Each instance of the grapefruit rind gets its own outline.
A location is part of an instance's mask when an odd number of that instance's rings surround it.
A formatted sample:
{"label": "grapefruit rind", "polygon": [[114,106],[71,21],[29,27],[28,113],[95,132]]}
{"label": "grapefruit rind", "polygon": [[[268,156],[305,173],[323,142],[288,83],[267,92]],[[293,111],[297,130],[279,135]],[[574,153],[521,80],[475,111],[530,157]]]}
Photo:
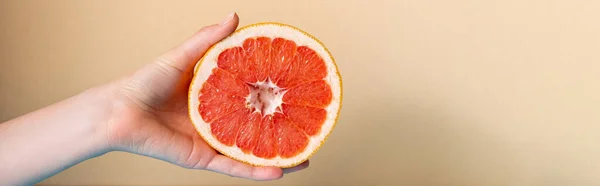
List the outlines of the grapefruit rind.
{"label": "grapefruit rind", "polygon": [[[228,36],[208,49],[199,61],[194,68],[194,75],[189,89],[188,100],[188,111],[191,121],[201,137],[213,148],[222,154],[238,161],[255,166],[272,166],[284,168],[293,167],[302,163],[307,160],[321,147],[337,124],[342,104],[343,89],[342,88],[342,79],[334,59],[329,50],[315,37],[293,26],[281,23],[273,22],[262,22],[245,26],[238,29]],[[324,109],[328,112],[326,119],[322,126],[322,130],[318,135],[309,137],[309,142],[305,149],[299,154],[291,158],[281,158],[278,156],[271,159],[266,159],[242,152],[237,146],[226,146],[213,137],[210,129],[210,125],[203,120],[198,111],[199,102],[198,97],[203,84],[211,73],[212,69],[216,67],[218,55],[225,49],[236,46],[241,46],[245,39],[257,36],[280,37],[294,41],[297,46],[308,46],[316,52],[322,57],[326,64],[328,73],[324,80],[331,86],[332,92],[334,96],[330,104]]]}

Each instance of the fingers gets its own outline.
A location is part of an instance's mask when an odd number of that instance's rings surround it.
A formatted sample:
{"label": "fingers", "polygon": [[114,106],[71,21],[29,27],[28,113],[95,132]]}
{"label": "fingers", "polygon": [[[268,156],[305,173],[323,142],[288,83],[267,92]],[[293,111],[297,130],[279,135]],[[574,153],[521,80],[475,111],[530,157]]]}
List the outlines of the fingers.
{"label": "fingers", "polygon": [[279,179],[285,174],[296,172],[305,169],[309,166],[310,162],[308,160],[294,167],[282,169],[275,167],[257,167],[253,166],[234,160],[223,155],[215,155],[211,161],[208,164],[205,169],[235,177],[245,178],[250,179],[262,181]]}
{"label": "fingers", "polygon": [[295,172],[308,168],[309,164],[310,164],[309,160],[306,161],[294,167],[288,168],[283,169],[283,173],[286,174],[292,173]]}
{"label": "fingers", "polygon": [[282,169],[275,167],[255,167],[232,159],[222,155],[215,155],[211,161],[210,161],[205,169],[231,176],[256,180],[262,181],[280,179],[283,175]]}
{"label": "fingers", "polygon": [[239,21],[237,14],[233,13],[225,18],[221,23],[205,27],[201,29],[185,41],[178,46],[164,54],[159,61],[177,69],[181,71],[189,70],[204,54],[207,49],[233,32],[237,28]]}

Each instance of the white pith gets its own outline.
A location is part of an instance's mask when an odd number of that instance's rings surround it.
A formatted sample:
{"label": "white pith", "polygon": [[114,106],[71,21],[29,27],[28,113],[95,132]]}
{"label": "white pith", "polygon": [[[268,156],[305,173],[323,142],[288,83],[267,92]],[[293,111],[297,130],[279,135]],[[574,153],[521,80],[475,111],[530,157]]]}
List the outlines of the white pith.
{"label": "white pith", "polygon": [[261,82],[252,83],[250,86],[250,95],[246,99],[249,107],[253,107],[255,111],[259,111],[263,115],[273,115],[273,113],[281,111],[281,106],[283,102],[283,97],[286,91],[272,83],[268,78],[267,81]]}
{"label": "white pith", "polygon": [[[197,64],[194,78],[191,83],[189,102],[192,121],[202,137],[213,147],[222,153],[248,163],[256,165],[286,167],[297,164],[307,159],[315,150],[319,148],[323,141],[331,131],[336,121],[337,115],[341,105],[341,84],[335,64],[327,51],[320,43],[304,33],[290,27],[278,24],[264,24],[262,25],[249,27],[235,33],[213,46],[211,50],[204,55],[202,62]],[[309,137],[309,142],[306,148],[299,154],[291,158],[285,158],[277,157],[269,159],[262,158],[242,152],[237,146],[227,146],[218,141],[212,134],[210,129],[210,125],[203,120],[198,112],[200,89],[211,73],[212,69],[217,66],[217,56],[225,49],[237,46],[241,46],[246,38],[258,37],[262,36],[274,38],[279,37],[294,41],[299,46],[307,46],[319,54],[325,62],[328,71],[327,75],[324,79],[331,87],[333,98],[331,103],[325,108],[327,115],[319,134]],[[275,98],[274,101],[269,103],[269,108],[264,110],[268,112],[276,110],[276,106],[282,104]]]}

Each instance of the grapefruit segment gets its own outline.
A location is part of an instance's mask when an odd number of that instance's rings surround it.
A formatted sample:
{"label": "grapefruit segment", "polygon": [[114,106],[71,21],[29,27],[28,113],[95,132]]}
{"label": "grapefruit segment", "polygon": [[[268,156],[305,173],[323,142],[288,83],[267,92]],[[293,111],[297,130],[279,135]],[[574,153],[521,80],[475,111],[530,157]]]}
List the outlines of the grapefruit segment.
{"label": "grapefruit segment", "polygon": [[224,92],[238,96],[245,97],[249,95],[249,91],[247,85],[243,82],[230,73],[220,68],[214,68],[212,74],[208,77],[207,83],[213,86],[217,89]]}
{"label": "grapefruit segment", "polygon": [[295,42],[281,38],[276,38],[272,40],[271,54],[271,58],[270,77],[273,82],[280,85],[279,80],[283,78],[282,76],[287,75],[290,70],[291,63],[295,59],[296,51],[296,46]]}
{"label": "grapefruit segment", "polygon": [[302,80],[302,82],[305,82],[313,80],[320,80],[326,77],[327,73],[325,62],[323,60],[315,51],[310,48],[306,46],[301,46],[297,48],[297,62],[299,66],[297,70],[296,78]]}
{"label": "grapefruit segment", "polygon": [[304,131],[307,135],[311,136],[315,136],[319,133],[322,126],[326,119],[327,113],[325,109],[306,106],[302,106],[282,104],[283,112],[289,119],[295,125]]}
{"label": "grapefruit segment", "polygon": [[292,167],[305,161],[319,149],[333,129],[337,120],[341,106],[342,94],[341,79],[335,62],[323,44],[308,34],[294,27],[277,23],[260,23],[241,28],[208,49],[196,66],[190,87],[188,103],[190,118],[199,135],[212,147],[226,156],[252,165],[263,166]]}
{"label": "grapefruit segment", "polygon": [[313,50],[306,46],[298,46],[296,50],[294,57],[290,62],[290,66],[287,71],[281,74],[280,81],[278,81],[278,85],[282,87],[287,88],[293,87],[306,82],[323,79],[327,75],[327,71],[325,63],[321,57]]}
{"label": "grapefruit segment", "polygon": [[238,124],[242,125],[242,126],[237,135],[237,146],[245,153],[251,153],[257,145],[258,139],[260,133],[260,129],[261,117],[259,113],[245,113],[247,120]]}
{"label": "grapefruit segment", "polygon": [[205,121],[210,122],[214,121],[217,117],[223,116],[237,110],[245,108],[245,100],[244,98],[222,92],[215,87],[207,83],[205,83],[201,91],[202,93],[198,99],[200,101],[198,109],[200,115]]}
{"label": "grapefruit segment", "polygon": [[275,130],[272,116],[268,116],[262,119],[264,120],[261,122],[260,129],[261,132],[258,138],[257,145],[255,149],[254,149],[252,153],[258,157],[265,158],[272,158],[276,157],[278,153],[277,149],[276,139],[274,135],[277,132],[273,130]]}
{"label": "grapefruit segment", "polygon": [[252,72],[256,79],[253,79],[249,82],[254,82],[258,81],[263,83],[269,75],[269,70],[271,50],[271,38],[265,37],[259,37],[257,38],[250,38],[245,40],[243,44],[243,48],[245,49],[247,57],[247,65],[254,69]]}
{"label": "grapefruit segment", "polygon": [[229,72],[241,80],[245,82],[251,82],[255,81],[255,77],[253,73],[250,72],[254,71],[253,67],[248,64],[246,60],[246,51],[240,46],[234,47],[226,49],[220,53],[217,59],[217,66]]}
{"label": "grapefruit segment", "polygon": [[332,92],[330,86],[323,80],[317,80],[294,87],[284,94],[283,98],[283,102],[294,105],[299,105],[315,107],[320,108],[324,108],[329,105],[332,100]]}
{"label": "grapefruit segment", "polygon": [[236,142],[236,137],[241,126],[240,123],[246,121],[247,113],[243,113],[247,110],[237,110],[237,111],[225,115],[217,119],[210,124],[212,133],[216,139],[220,141],[225,145],[229,146],[233,146]]}
{"label": "grapefruit segment", "polygon": [[304,150],[308,143],[308,137],[297,127],[288,119],[282,114],[277,113],[273,118],[274,122],[274,127],[277,134],[276,136],[278,149],[278,154],[283,158],[287,158],[292,157],[296,155],[303,150]]}

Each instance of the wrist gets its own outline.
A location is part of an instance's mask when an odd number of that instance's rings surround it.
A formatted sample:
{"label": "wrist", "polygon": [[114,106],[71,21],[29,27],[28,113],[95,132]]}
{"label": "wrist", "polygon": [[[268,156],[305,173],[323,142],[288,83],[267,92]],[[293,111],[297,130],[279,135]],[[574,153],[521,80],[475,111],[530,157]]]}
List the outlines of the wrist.
{"label": "wrist", "polygon": [[95,135],[102,139],[102,148],[105,152],[116,151],[125,151],[130,152],[135,146],[131,138],[135,130],[131,127],[140,122],[140,111],[137,106],[130,94],[128,88],[124,88],[129,80],[128,78],[124,78],[104,86],[96,88],[97,90],[89,89],[89,94],[99,98],[98,103],[104,104],[98,108],[102,110],[104,114],[103,118],[96,127]]}
{"label": "wrist", "polygon": [[82,101],[75,101],[76,103],[83,104],[73,108],[81,108],[79,114],[84,115],[88,122],[84,122],[85,131],[81,134],[86,134],[86,140],[91,151],[89,155],[92,157],[98,156],[104,154],[113,150],[109,137],[108,129],[111,122],[113,122],[115,113],[115,102],[114,85],[110,84],[88,89],[80,94],[78,99]]}

